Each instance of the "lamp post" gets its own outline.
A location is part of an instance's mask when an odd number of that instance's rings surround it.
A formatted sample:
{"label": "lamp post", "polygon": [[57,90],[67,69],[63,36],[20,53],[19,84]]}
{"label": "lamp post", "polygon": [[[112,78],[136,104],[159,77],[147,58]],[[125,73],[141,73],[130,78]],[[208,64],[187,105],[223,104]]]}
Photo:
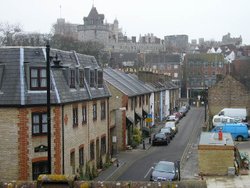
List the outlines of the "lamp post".
{"label": "lamp post", "polygon": [[51,112],[50,95],[50,46],[48,43],[46,46],[46,75],[47,93],[47,136],[48,152],[47,151],[48,159],[48,174],[51,174]]}

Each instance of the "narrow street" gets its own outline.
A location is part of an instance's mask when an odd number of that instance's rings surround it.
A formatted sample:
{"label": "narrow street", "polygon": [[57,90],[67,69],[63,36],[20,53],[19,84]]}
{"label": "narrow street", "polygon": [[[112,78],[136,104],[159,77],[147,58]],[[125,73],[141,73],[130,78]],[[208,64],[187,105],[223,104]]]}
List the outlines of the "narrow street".
{"label": "narrow street", "polygon": [[179,131],[168,146],[155,146],[151,147],[148,151],[145,151],[145,154],[141,157],[133,162],[123,170],[123,173],[115,180],[124,181],[122,180],[139,181],[149,181],[152,168],[157,162],[161,160],[172,161],[180,161],[182,157],[186,157],[185,155],[192,143],[197,141],[197,137],[199,134],[202,125],[204,121],[204,108],[202,107],[199,108],[193,107],[183,119],[179,123]]}

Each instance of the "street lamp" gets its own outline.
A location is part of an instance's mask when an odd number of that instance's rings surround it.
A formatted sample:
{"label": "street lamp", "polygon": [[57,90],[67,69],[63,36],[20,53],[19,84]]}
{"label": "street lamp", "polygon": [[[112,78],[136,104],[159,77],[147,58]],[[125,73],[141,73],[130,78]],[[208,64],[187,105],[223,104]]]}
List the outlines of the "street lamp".
{"label": "street lamp", "polygon": [[[50,96],[50,92],[51,86],[50,88],[51,83],[50,70],[51,68],[50,62],[52,57],[50,55],[50,46],[48,43],[46,46],[46,76],[47,94],[47,142],[48,148],[47,155],[48,161],[47,165],[48,170],[48,174],[51,174],[51,107]],[[59,61],[58,58],[57,54],[56,54],[54,62],[55,65],[51,67],[60,67],[62,67],[58,64],[60,63],[60,59]]]}

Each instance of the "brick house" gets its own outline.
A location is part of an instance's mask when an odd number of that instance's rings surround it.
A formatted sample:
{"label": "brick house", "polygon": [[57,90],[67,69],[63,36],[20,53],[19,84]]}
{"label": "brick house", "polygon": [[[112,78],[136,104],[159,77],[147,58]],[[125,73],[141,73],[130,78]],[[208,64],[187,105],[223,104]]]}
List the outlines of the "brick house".
{"label": "brick house", "polygon": [[211,117],[218,113],[218,112],[224,108],[247,108],[247,109],[249,115],[250,105],[250,95],[249,91],[245,85],[244,85],[234,77],[231,75],[227,74],[227,75],[215,84],[215,85],[208,89],[208,104],[209,116]]}
{"label": "brick house", "polygon": [[[100,168],[101,161],[104,162],[108,153],[108,107],[110,94],[103,80],[103,72],[98,65],[94,57],[80,54],[73,52],[69,52],[51,49],[50,54],[53,57],[58,57],[58,59],[54,59],[55,66],[51,60],[51,88],[50,92],[51,100],[51,173],[72,175],[82,170],[84,172],[88,163],[91,167]],[[39,174],[48,172],[47,111],[46,102],[47,98],[46,67],[46,55],[45,48],[31,47],[9,47],[5,48],[0,48],[0,125],[1,129],[0,136],[0,167],[1,180],[5,181],[14,180],[29,180],[36,179]]]}
{"label": "brick house", "polygon": [[[120,71],[109,68],[104,68],[104,78],[110,91],[112,95],[109,101],[110,103],[109,113],[110,115],[110,145],[114,147],[113,150],[124,150],[128,146],[132,144],[133,130],[135,127],[142,131],[142,128],[147,126],[146,119],[148,113],[150,109],[149,99],[152,92],[153,91],[142,82],[134,75],[125,73]],[[117,140],[112,140],[112,138],[117,138]]]}
{"label": "brick house", "polygon": [[183,97],[191,98],[196,99],[200,92],[208,87],[210,87],[216,83],[217,75],[225,75],[227,66],[224,66],[228,63],[224,60],[224,56],[221,54],[210,53],[210,54],[205,53],[201,53],[199,54],[187,54],[184,59],[183,68],[183,80],[182,91],[186,91],[186,93],[182,93]]}

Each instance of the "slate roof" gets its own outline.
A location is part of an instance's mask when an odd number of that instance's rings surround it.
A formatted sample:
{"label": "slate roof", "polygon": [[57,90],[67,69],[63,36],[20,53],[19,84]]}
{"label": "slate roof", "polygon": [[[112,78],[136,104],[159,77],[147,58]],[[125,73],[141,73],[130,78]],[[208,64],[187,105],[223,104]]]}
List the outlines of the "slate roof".
{"label": "slate roof", "polygon": [[135,96],[151,93],[154,92],[151,90],[153,89],[149,87],[141,81],[136,78],[132,75],[131,74],[127,74],[121,71],[109,68],[105,68],[104,71],[104,80],[112,85],[125,94],[130,97]]}
{"label": "slate roof", "polygon": [[133,62],[137,61],[138,57],[137,53],[129,52],[117,53],[119,52],[112,52],[111,55],[112,62],[113,61],[117,64],[122,64],[120,63],[125,62],[129,61]]}
{"label": "slate roof", "polygon": [[92,19],[97,20],[98,19],[102,19],[103,21],[104,17],[104,14],[98,14],[98,12],[96,8],[96,7],[93,6],[90,11],[88,17],[84,17],[84,19],[91,20]]}
{"label": "slate roof", "polygon": [[155,91],[159,91],[168,90],[176,89],[179,87],[171,81],[156,81],[158,82],[146,83],[149,85],[154,88]]}
{"label": "slate roof", "polygon": [[[0,49],[0,106],[14,106],[45,105],[47,101],[47,95],[46,90],[38,91],[30,90],[30,67],[46,67],[46,57],[45,48],[37,47],[5,47]],[[76,82],[76,88],[69,88],[69,70],[72,69],[76,70],[88,67],[89,69],[102,71],[98,65],[94,57],[77,53],[73,51],[63,51],[55,49],[51,49],[50,56],[55,56],[56,53],[61,61],[60,63],[64,68],[51,67],[51,104],[62,104],[83,101],[106,97],[110,97],[110,93],[106,85],[104,83],[102,88],[90,88],[85,78],[85,83],[84,88],[80,88],[78,82]],[[50,65],[53,65],[52,61]]]}

